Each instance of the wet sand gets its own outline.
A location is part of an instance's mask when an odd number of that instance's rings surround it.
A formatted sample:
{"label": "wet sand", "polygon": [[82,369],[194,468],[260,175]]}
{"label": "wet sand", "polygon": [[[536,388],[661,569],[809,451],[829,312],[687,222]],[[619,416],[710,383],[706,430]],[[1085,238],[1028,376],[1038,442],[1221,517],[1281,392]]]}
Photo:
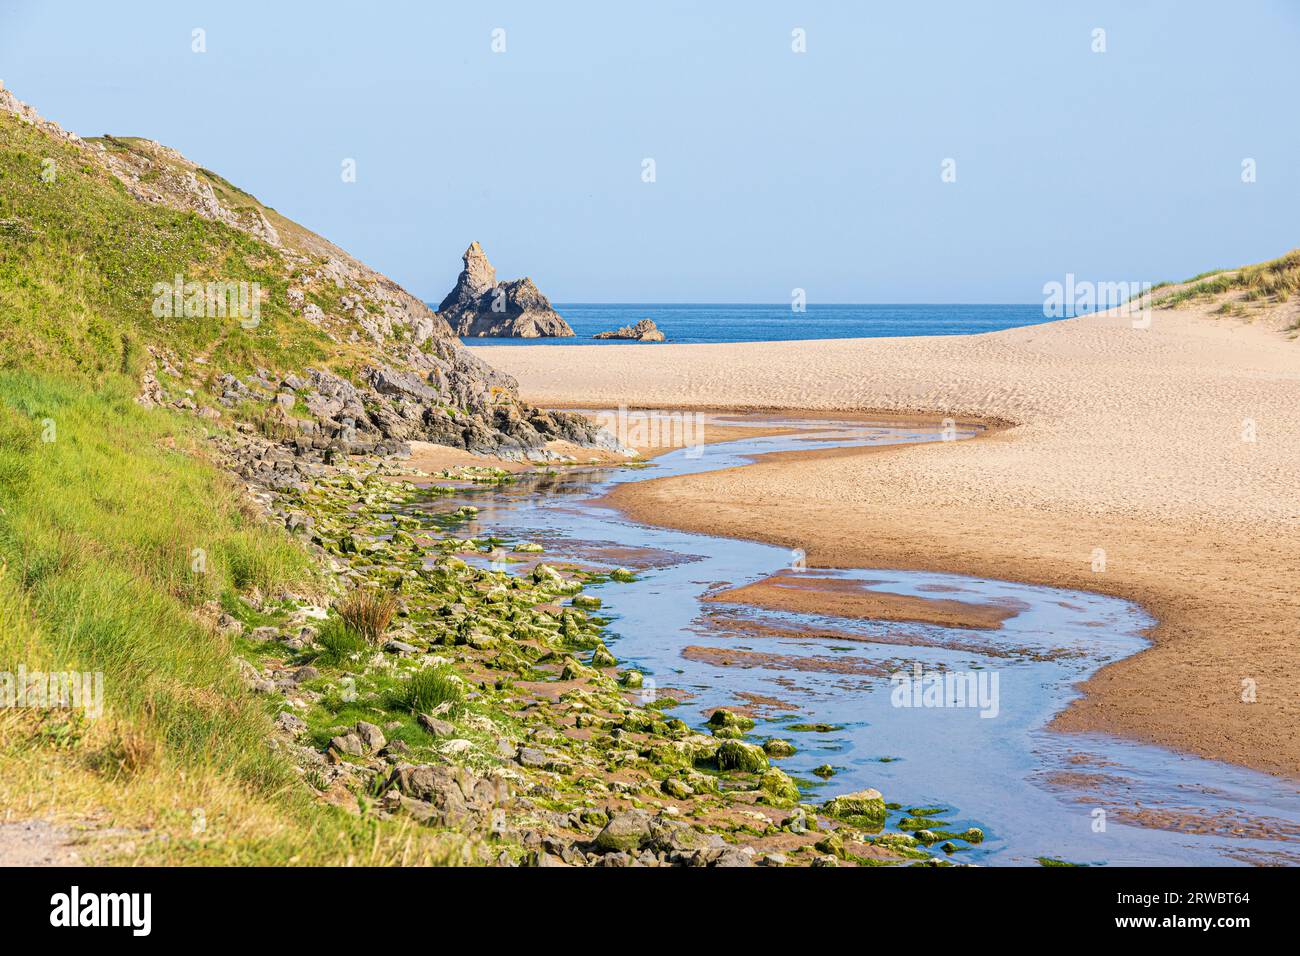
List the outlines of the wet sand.
{"label": "wet sand", "polygon": [[930,624],[954,628],[993,629],[1015,614],[1016,608],[939,598],[925,598],[873,590],[862,582],[822,577],[810,572],[785,572],[752,584],[726,590],[709,596],[706,601],[743,604],[771,609],[804,613],[812,612],[852,618]]}
{"label": "wet sand", "polygon": [[1300,345],[1272,327],[1246,325],[1193,311],[1156,311],[1151,329],[1135,329],[1127,317],[1101,315],[977,336],[710,345],[494,347],[487,359],[519,379],[524,397],[545,404],[773,409],[968,417],[1009,423],[972,440],[884,448],[786,453],[747,467],[620,486],[609,499],[637,520],[803,549],[810,567],[876,567],[944,571],[1113,594],[1140,603],[1158,620],[1151,649],[1105,668],[1084,685],[1085,695],[1056,720],[1057,729],[1111,732],[1279,774],[1300,774]]}

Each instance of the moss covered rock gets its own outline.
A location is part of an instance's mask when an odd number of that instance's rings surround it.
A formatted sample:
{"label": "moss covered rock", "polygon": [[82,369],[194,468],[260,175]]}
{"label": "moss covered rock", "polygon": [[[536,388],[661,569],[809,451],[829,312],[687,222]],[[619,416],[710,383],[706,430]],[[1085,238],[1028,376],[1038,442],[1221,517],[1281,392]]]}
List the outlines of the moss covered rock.
{"label": "moss covered rock", "polygon": [[883,824],[886,817],[887,809],[881,793],[873,788],[834,797],[822,805],[822,812],[829,816],[851,822],[875,825]]}
{"label": "moss covered rock", "polygon": [[754,720],[746,716],[736,714],[720,707],[711,714],[708,723],[715,732],[720,728],[735,729],[742,731],[747,731],[753,728],[755,724]]}
{"label": "moss covered rock", "polygon": [[799,788],[792,778],[777,768],[770,768],[762,776],[759,787],[763,794],[763,800],[770,805],[786,807],[792,806],[798,802],[800,794]]}
{"label": "moss covered rock", "polygon": [[751,773],[760,773],[769,768],[769,759],[760,747],[737,740],[725,740],[719,746],[715,755],[717,765],[720,770],[739,770]]}
{"label": "moss covered rock", "polygon": [[769,757],[778,758],[793,756],[796,752],[796,749],[793,744],[785,740],[777,738],[772,738],[763,743],[763,748]]}

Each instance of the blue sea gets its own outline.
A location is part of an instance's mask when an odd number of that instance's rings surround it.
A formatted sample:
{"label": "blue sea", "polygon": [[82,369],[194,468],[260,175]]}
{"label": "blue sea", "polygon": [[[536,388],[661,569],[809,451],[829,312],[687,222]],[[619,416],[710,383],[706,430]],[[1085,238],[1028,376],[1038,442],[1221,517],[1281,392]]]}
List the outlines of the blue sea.
{"label": "blue sea", "polygon": [[619,340],[592,340],[594,334],[633,324],[643,318],[652,318],[671,343],[726,343],[815,339],[974,334],[1045,322],[1042,304],[978,304],[932,305],[921,304],[809,305],[804,313],[793,312],[789,304],[558,304],[554,306],[576,332],[575,337],[532,339],[506,338],[477,338],[463,340],[472,345],[522,345],[628,344]]}

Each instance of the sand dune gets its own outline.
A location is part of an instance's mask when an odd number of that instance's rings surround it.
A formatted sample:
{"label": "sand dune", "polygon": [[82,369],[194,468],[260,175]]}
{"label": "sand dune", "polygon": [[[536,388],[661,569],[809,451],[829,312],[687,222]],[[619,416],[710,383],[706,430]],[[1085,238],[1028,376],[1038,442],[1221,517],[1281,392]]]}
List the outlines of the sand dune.
{"label": "sand dune", "polygon": [[[743,469],[623,486],[614,497],[631,514],[656,523],[754,538],[806,549],[811,565],[926,568],[1096,590],[1138,600],[1159,620],[1153,649],[1103,671],[1086,686],[1087,695],[1058,720],[1066,729],[1102,729],[1280,773],[1300,773],[1300,345],[1272,328],[1210,318],[1204,310],[1156,311],[1150,329],[1135,329],[1127,316],[1103,315],[975,336],[706,345],[495,347],[476,352],[519,379],[525,398],[546,404],[909,411],[1006,420],[1015,426],[973,441],[840,454],[789,455]],[[1243,681],[1253,681],[1258,699],[1243,702]],[[1098,548],[1105,551],[1105,571],[1092,570]]]}

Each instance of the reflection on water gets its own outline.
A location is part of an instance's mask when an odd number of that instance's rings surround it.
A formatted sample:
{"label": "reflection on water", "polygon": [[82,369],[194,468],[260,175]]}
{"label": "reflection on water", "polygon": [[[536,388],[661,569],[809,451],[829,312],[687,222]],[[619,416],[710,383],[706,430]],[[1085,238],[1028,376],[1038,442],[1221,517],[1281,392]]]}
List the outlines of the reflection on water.
{"label": "reflection on water", "polygon": [[[937,440],[935,428],[768,418],[764,423],[798,428],[798,434],[743,439],[709,446],[703,455],[665,453],[648,468],[571,468],[525,477],[512,485],[471,489],[428,506],[443,511],[471,502],[481,510],[466,533],[541,542],[550,561],[639,571],[637,582],[597,586],[611,625],[613,653],[645,673],[660,694],[682,701],[674,713],[698,727],[714,706],[743,707],[759,719],[753,736],[790,739],[799,750],[778,764],[799,781],[808,800],[872,786],[903,807],[940,806],[949,831],[980,826],[987,840],[956,855],[972,862],[1031,864],[1040,856],[1091,864],[1300,863],[1300,797],[1294,785],[1255,772],[1101,735],[1062,735],[1043,728],[1077,693],[1073,686],[1103,665],[1141,650],[1150,620],[1136,605],[1101,595],[943,574],[890,571],[817,571],[817,576],[857,582],[862,588],[912,596],[1007,604],[1020,610],[996,630],[865,620],[701,602],[706,593],[753,582],[790,567],[791,552],[768,545],[644,526],[594,502],[616,483],[741,466],[758,454],[788,449]],[[950,674],[947,687],[928,696],[892,676],[901,671],[915,681],[918,670],[932,681]],[[811,771],[828,763],[836,773],[824,781]],[[960,693],[972,706],[950,706]]]}

